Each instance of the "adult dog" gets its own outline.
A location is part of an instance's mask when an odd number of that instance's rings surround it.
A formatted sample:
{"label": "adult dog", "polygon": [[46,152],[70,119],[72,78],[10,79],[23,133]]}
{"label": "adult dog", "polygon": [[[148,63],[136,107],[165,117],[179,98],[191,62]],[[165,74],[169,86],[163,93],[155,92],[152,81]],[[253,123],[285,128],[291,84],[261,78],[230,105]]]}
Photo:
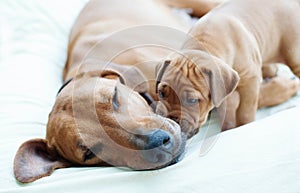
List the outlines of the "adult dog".
{"label": "adult dog", "polygon": [[[262,66],[266,67],[271,63],[282,62],[288,65],[296,76],[300,77],[300,40],[299,36],[300,30],[300,0],[294,0],[289,1],[281,0],[233,0],[225,3],[214,9],[198,21],[189,33],[190,38],[184,43],[181,54],[172,54],[160,69],[157,88],[161,101],[157,108],[157,112],[178,121],[185,132],[192,136],[205,121],[210,110],[214,107],[219,107],[220,117],[224,117],[223,130],[228,129],[248,123],[254,120],[258,105],[263,106],[263,100],[259,105],[260,91],[260,83],[262,76]],[[269,89],[273,93],[262,93],[276,97],[288,98],[297,92],[298,80],[284,79],[286,86],[286,91],[274,95],[275,90]],[[287,97],[281,97],[283,93]]]}
{"label": "adult dog", "polygon": [[[92,0],[86,6],[79,16],[71,31],[68,52],[68,58],[63,75],[65,83],[59,92],[53,109],[49,116],[47,127],[46,139],[35,139],[25,142],[19,149],[15,157],[14,170],[16,178],[21,182],[26,183],[51,174],[55,168],[59,168],[82,165],[104,165],[125,166],[137,170],[143,170],[160,168],[176,162],[183,151],[185,143],[185,139],[178,124],[171,120],[155,114],[146,101],[152,102],[148,92],[155,96],[155,65],[136,65],[151,61],[158,61],[171,51],[167,49],[148,47],[133,48],[132,42],[138,41],[151,43],[164,42],[171,47],[182,43],[175,34],[164,34],[160,32],[179,31],[179,35],[189,29],[172,11],[166,4],[176,3],[179,7],[195,7],[195,14],[200,16],[216,4],[210,0],[206,5],[203,1],[187,1],[188,5],[185,5],[184,1],[173,1],[125,0]],[[114,54],[125,49],[126,51],[116,57]],[[151,90],[147,84],[146,78],[154,80],[149,82]],[[120,36],[115,31],[125,30]],[[158,25],[164,29],[155,31]],[[147,25],[140,28],[133,28],[142,25]]]}

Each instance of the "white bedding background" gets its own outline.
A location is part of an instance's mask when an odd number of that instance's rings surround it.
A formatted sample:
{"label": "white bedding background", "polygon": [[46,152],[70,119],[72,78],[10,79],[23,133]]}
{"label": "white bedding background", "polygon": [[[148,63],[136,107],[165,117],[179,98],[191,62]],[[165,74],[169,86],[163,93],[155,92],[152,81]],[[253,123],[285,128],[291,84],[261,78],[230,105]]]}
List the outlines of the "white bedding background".
{"label": "white bedding background", "polygon": [[62,83],[61,74],[66,58],[68,35],[71,27],[79,12],[87,0],[62,1],[58,0],[0,0],[0,162],[0,193],[20,192],[37,193],[97,192],[114,193],[120,192],[125,193],[151,193],[155,192],[188,193],[296,193],[300,193],[300,126],[299,122],[300,108],[300,98],[299,94],[289,101],[277,107],[260,110],[257,115],[260,120],[236,129],[225,132],[203,141],[203,136],[212,135],[207,133],[207,128],[203,128],[199,134],[188,143],[186,157],[178,164],[160,170],[143,172],[137,172],[119,168],[107,167],[93,167],[60,169],[55,171],[50,177],[46,177],[29,184],[22,185],[16,181],[13,174],[13,162],[14,156],[19,146],[28,139],[45,137],[45,127],[49,113],[55,100],[56,92]]}

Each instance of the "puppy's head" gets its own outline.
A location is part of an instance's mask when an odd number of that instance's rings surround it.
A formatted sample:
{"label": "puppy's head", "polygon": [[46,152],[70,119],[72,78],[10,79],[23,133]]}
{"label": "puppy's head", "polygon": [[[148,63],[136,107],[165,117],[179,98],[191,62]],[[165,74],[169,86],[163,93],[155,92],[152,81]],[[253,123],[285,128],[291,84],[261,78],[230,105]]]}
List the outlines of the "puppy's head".
{"label": "puppy's head", "polygon": [[113,71],[95,71],[80,74],[73,79],[59,94],[48,121],[46,139],[36,139],[25,142],[19,149],[16,155],[14,169],[16,177],[20,182],[30,182],[35,180],[44,176],[50,175],[54,169],[66,167],[87,165],[92,166],[104,165],[125,166],[137,170],[157,169],[171,164],[177,161],[183,150],[185,142],[181,135],[181,131],[179,125],[173,121],[155,114],[151,108],[138,92],[120,83],[117,78],[119,74]]}
{"label": "puppy's head", "polygon": [[201,126],[206,121],[209,111],[214,107],[218,107],[228,95],[232,93],[238,84],[239,78],[238,74],[222,61],[219,59],[201,51],[187,50],[180,54],[174,54],[170,56],[171,59],[162,64],[157,74],[157,93],[160,100],[155,111],[161,115],[172,119],[179,123],[183,131],[189,138],[196,134]]}

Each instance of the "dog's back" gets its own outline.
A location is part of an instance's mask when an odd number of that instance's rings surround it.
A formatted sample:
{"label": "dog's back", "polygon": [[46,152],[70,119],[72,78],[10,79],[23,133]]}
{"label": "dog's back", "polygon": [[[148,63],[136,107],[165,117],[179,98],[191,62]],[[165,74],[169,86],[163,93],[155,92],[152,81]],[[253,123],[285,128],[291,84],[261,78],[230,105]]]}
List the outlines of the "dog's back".
{"label": "dog's back", "polygon": [[[74,66],[81,62],[84,57],[87,58],[87,53],[91,48],[96,49],[95,45],[100,43],[103,40],[109,37],[114,33],[137,26],[151,25],[168,27],[182,31],[187,31],[188,27],[173,13],[169,7],[158,1],[140,0],[113,0],[109,1],[103,0],[92,0],[84,9],[79,16],[71,32],[69,44],[69,56],[65,71],[68,71],[71,65]],[[157,55],[163,56],[167,54],[163,52],[154,51],[150,49],[140,49],[139,53],[133,55],[132,53],[128,52],[120,58],[114,60],[115,63],[122,64],[132,64],[140,62],[139,57],[144,59],[146,57],[152,60],[157,58]],[[152,30],[151,34],[147,33],[147,28],[144,30],[132,37],[134,41],[140,40],[150,39],[149,42],[156,42],[160,38],[162,42],[166,41],[173,42],[172,40],[167,40],[172,34],[163,34],[158,30],[156,35]],[[114,40],[109,42],[109,46],[106,45],[106,51],[110,47],[114,48],[123,47],[127,49],[132,42],[131,37],[123,37],[115,36]],[[107,59],[105,54],[101,55],[102,51],[95,51],[99,59],[106,61]],[[155,52],[155,54],[151,54],[151,52]],[[131,36],[134,33],[130,32]]]}
{"label": "dog's back", "polygon": [[220,24],[220,29],[224,30],[228,24],[223,22],[232,22],[224,19],[225,17],[230,18],[231,16],[239,21],[251,34],[255,38],[261,54],[263,63],[281,62],[285,59],[287,48],[296,43],[300,44],[299,32],[300,32],[300,11],[300,0],[233,0],[225,3],[208,14],[208,21],[211,20],[211,16],[220,18],[224,24]]}

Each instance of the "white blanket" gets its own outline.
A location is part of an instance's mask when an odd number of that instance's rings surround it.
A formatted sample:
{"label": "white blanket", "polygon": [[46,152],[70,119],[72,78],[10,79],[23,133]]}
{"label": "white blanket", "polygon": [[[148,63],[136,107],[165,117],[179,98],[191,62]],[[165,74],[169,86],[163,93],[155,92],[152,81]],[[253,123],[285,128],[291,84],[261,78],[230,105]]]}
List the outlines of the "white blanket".
{"label": "white blanket", "polygon": [[[62,83],[61,74],[66,58],[68,35],[74,21],[87,0],[62,1],[58,0],[28,0],[24,1],[16,0],[0,0],[0,7],[0,148],[0,193],[16,192],[43,193],[73,192],[140,193],[166,192],[179,193],[221,193],[225,192],[236,193],[295,193],[300,192],[300,126],[299,122],[300,114],[300,93],[291,100],[277,107],[260,110],[257,115],[259,120],[245,126],[216,135],[212,134],[214,124],[207,125],[187,144],[187,152],[183,160],[177,164],[163,169],[153,171],[137,172],[122,168],[106,167],[89,167],[60,169],[55,171],[52,175],[41,179],[29,184],[21,184],[16,181],[13,174],[13,159],[18,148],[24,141],[34,138],[44,138],[48,115],[55,100],[56,92]],[[204,138],[214,135],[208,139]]]}

